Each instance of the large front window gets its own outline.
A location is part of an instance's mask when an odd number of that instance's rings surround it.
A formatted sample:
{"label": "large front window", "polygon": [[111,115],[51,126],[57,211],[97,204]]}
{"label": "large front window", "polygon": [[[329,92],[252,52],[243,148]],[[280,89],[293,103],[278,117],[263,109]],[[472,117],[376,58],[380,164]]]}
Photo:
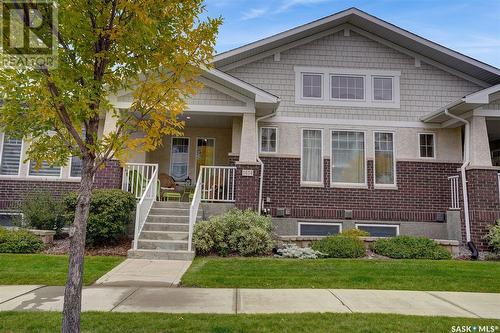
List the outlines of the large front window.
{"label": "large front window", "polygon": [[213,166],[215,161],[215,138],[197,138],[196,156],[197,170],[198,172],[202,166]]}
{"label": "large front window", "polygon": [[331,165],[331,179],[332,183],[349,184],[365,184],[365,147],[364,132],[344,131],[332,131],[332,150],[331,154],[332,158]]}
{"label": "large front window", "polygon": [[172,138],[171,155],[171,175],[175,181],[184,182],[188,176],[189,154],[189,138]]}
{"label": "large front window", "polygon": [[394,133],[375,132],[374,139],[375,137],[375,184],[380,185],[395,185],[395,168],[394,145]]}
{"label": "large front window", "polygon": [[322,148],[322,130],[310,129],[304,129],[302,132],[302,145],[301,168],[301,181],[305,183],[310,183],[321,184],[322,182],[323,165]]}
{"label": "large front window", "polygon": [[21,161],[22,145],[22,139],[11,138],[5,135],[4,136],[1,158],[0,167],[0,175],[18,175]]}

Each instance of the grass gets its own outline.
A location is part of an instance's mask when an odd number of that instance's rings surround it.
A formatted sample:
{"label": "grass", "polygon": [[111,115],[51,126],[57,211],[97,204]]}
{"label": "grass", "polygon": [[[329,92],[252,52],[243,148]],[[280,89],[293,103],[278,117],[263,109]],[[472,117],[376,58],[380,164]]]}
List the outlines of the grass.
{"label": "grass", "polygon": [[182,278],[182,285],[188,287],[233,288],[335,288],[368,289],[425,290],[465,291],[488,292],[500,292],[500,262],[481,262],[448,260],[444,261],[422,260],[381,260],[351,259],[324,259],[308,260],[265,258],[229,258],[197,257],[189,269]]}
{"label": "grass", "polygon": [[[380,314],[297,314],[247,315],[182,314],[136,313],[109,313],[89,312],[82,315],[81,332],[104,332],[108,333],[117,332],[121,333],[130,332],[297,332],[431,332],[450,332],[453,326],[500,326],[500,320],[412,316]],[[0,332],[55,332],[60,331],[61,314],[52,312],[0,312]]]}
{"label": "grass", "polygon": [[[0,254],[0,285],[25,284],[65,285],[67,277],[68,256],[63,256],[36,254]],[[100,277],[124,260],[126,258],[120,257],[86,256],[84,263],[84,285],[90,285]]]}

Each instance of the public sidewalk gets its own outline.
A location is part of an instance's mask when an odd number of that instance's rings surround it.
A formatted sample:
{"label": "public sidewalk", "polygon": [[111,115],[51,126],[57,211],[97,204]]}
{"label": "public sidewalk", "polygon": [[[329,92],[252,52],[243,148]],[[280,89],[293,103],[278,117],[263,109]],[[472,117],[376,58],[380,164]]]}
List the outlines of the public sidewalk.
{"label": "public sidewalk", "polygon": [[[500,319],[500,294],[483,293],[374,290],[312,289],[221,289],[146,287],[91,286],[83,289],[82,311],[192,313],[215,313],[228,314],[251,313],[297,313],[301,312],[378,313],[389,313],[413,315],[420,315]],[[64,287],[42,286],[0,286],[0,311],[62,311]]]}

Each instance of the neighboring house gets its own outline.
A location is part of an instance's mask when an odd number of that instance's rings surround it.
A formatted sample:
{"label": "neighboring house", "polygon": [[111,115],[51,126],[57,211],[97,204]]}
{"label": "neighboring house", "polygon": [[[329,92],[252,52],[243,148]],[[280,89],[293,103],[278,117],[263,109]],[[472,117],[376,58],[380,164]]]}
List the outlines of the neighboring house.
{"label": "neighboring house", "polygon": [[[96,179],[97,186],[130,188],[128,173],[132,168],[150,174],[154,180],[160,172],[168,174],[181,184],[190,180],[199,187],[190,210],[192,224],[198,212],[199,201],[234,203],[238,208],[260,209],[272,215],[277,232],[282,235],[311,236],[338,232],[347,228],[360,227],[376,235],[412,234],[441,239],[473,240],[480,249],[486,249],[484,237],[487,227],[500,217],[499,169],[500,149],[500,70],[432,42],[354,8],[352,8],[216,56],[213,69],[205,71],[200,79],[206,85],[188,104],[188,109],[182,117],[187,122],[183,137],[165,137],[163,146],[153,152],[134,155],[123,174],[118,163],[110,163]],[[57,193],[76,188],[78,181],[77,160],[62,168],[44,168],[36,174],[28,164],[22,163],[25,150],[22,141],[4,138],[1,145],[0,208],[7,209],[26,190],[34,187],[47,188]],[[145,194],[140,208],[138,230],[142,227],[152,203]],[[131,93],[113,99],[116,108],[128,108],[131,102]],[[113,118],[105,120],[105,130],[113,127]],[[465,191],[461,184],[465,176],[468,185]],[[464,204],[464,192],[469,200]]]}

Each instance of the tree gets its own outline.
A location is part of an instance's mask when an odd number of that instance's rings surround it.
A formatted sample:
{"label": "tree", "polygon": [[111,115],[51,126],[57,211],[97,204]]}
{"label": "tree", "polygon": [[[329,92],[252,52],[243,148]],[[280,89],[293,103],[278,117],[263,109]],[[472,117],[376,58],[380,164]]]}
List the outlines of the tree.
{"label": "tree", "polygon": [[[40,39],[52,35],[57,38],[58,50],[57,67],[50,68],[43,64],[35,67],[3,68],[0,72],[0,92],[4,98],[0,119],[0,126],[7,134],[29,140],[28,158],[39,163],[46,161],[52,165],[65,165],[71,156],[79,156],[82,160],[82,173],[74,222],[70,229],[71,240],[68,278],[64,295],[63,332],[79,332],[85,236],[94,173],[112,158],[126,158],[126,152],[132,150],[151,151],[161,144],[161,138],[165,135],[180,134],[184,124],[176,118],[185,108],[185,99],[196,92],[200,85],[195,79],[202,68],[210,64],[221,19],[201,18],[205,16],[203,0],[59,0],[57,6],[59,23],[44,22],[39,31]],[[132,108],[118,111],[112,106],[111,97],[123,91],[133,91]],[[103,118],[107,116],[116,119],[116,129],[103,135]],[[26,12],[31,7],[46,15],[48,9],[31,3],[18,5]]]}

